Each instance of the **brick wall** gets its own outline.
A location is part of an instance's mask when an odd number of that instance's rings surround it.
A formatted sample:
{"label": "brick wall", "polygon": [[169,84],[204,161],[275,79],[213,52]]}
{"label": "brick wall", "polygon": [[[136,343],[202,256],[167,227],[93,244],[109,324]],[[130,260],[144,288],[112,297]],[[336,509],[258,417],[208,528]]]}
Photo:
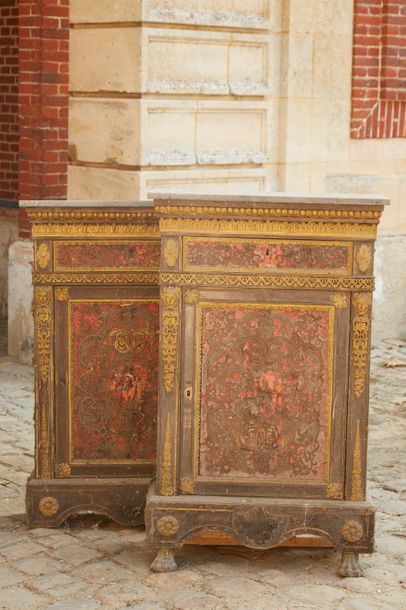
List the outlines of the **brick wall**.
{"label": "brick wall", "polygon": [[0,4],[0,199],[18,201],[18,0],[3,0]]}
{"label": "brick wall", "polygon": [[391,138],[406,137],[406,0],[355,0],[352,99],[352,110],[351,133],[352,138]]}
{"label": "brick wall", "polygon": [[[67,191],[69,71],[69,0],[19,0],[19,26],[20,44],[19,63],[20,79],[19,100],[20,134],[19,183],[20,199],[65,199]],[[27,225],[21,217],[20,228],[20,236],[26,236]]]}

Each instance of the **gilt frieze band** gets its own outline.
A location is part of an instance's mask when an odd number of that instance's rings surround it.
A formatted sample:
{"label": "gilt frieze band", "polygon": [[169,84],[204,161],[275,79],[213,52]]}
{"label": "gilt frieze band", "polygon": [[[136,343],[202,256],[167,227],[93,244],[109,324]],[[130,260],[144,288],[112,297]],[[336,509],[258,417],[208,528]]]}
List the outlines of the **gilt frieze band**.
{"label": "gilt frieze band", "polygon": [[282,288],[323,289],[330,289],[334,290],[338,289],[364,291],[371,291],[374,287],[374,277],[353,278],[349,277],[311,277],[295,276],[251,275],[216,273],[182,273],[164,272],[159,275],[160,284],[191,286],[189,285],[212,286]]}

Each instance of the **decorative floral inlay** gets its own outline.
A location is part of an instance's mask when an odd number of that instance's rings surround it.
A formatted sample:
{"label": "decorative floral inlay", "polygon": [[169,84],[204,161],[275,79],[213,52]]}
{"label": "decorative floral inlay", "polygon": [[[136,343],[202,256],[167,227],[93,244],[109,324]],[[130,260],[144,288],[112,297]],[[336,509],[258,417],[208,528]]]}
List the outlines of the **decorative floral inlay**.
{"label": "decorative floral inlay", "polygon": [[194,304],[198,302],[199,300],[199,290],[197,289],[187,289],[186,291],[185,289],[184,299],[185,303],[190,304]]}
{"label": "decorative floral inlay", "polygon": [[369,269],[371,262],[372,257],[371,250],[370,246],[366,245],[367,244],[362,244],[359,248],[356,254],[356,260],[358,268],[361,272],[365,272]]}
{"label": "decorative floral inlay", "polygon": [[348,299],[346,294],[340,293],[335,293],[333,300],[334,306],[339,309],[342,308],[346,308],[348,303]]}
{"label": "decorative floral inlay", "polygon": [[169,515],[160,518],[157,523],[157,529],[163,536],[168,538],[175,535],[179,528],[179,521],[174,517]]}
{"label": "decorative floral inlay", "polygon": [[65,463],[60,463],[59,465],[58,463],[56,470],[56,474],[58,478],[66,478],[70,476],[71,472],[71,467],[69,464]]}
{"label": "decorative floral inlay", "polygon": [[343,488],[341,484],[337,483],[332,483],[328,484],[326,492],[329,499],[334,499],[338,500],[343,499]]}
{"label": "decorative floral inlay", "polygon": [[353,542],[353,543],[357,542],[362,538],[363,534],[363,527],[359,522],[355,521],[349,521],[344,524],[341,530],[341,534],[343,539],[348,542]]}
{"label": "decorative floral inlay", "polygon": [[194,482],[192,479],[188,478],[183,478],[181,481],[180,485],[181,491],[185,494],[193,494],[194,492]]}
{"label": "decorative floral inlay", "polygon": [[56,300],[61,302],[68,301],[69,297],[69,288],[64,286],[65,287],[56,287],[55,292]]}
{"label": "decorative floral inlay", "polygon": [[50,252],[47,245],[45,243],[41,243],[37,249],[35,258],[37,266],[41,268],[41,269],[45,269],[47,266],[49,262],[50,258]]}
{"label": "decorative floral inlay", "polygon": [[48,496],[41,499],[39,503],[39,509],[42,514],[46,517],[51,517],[55,515],[59,510],[59,503],[56,498]]}
{"label": "decorative floral inlay", "polygon": [[167,263],[168,267],[172,268],[175,267],[178,260],[179,254],[179,249],[177,241],[173,239],[169,239],[165,244],[163,253],[165,262]]}

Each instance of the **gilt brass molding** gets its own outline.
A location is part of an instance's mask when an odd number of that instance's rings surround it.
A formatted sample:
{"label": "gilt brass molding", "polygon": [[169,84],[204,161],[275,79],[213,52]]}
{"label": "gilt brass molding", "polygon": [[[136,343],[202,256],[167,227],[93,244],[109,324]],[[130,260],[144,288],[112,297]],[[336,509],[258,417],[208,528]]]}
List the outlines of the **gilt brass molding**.
{"label": "gilt brass molding", "polygon": [[34,273],[33,278],[34,284],[107,284],[158,284],[159,278],[159,272],[117,273],[99,273],[95,272],[87,273],[74,273],[68,272],[66,273]]}
{"label": "gilt brass molding", "polygon": [[174,475],[172,465],[172,447],[171,440],[170,419],[168,413],[166,423],[162,462],[162,467],[160,491],[161,495],[167,496],[174,495],[175,491],[173,481],[173,477]]}
{"label": "gilt brass molding", "polygon": [[351,499],[355,501],[361,501],[365,498],[363,497],[362,482],[361,452],[360,441],[360,422],[358,419],[356,426],[356,430],[354,444],[354,448],[352,468],[351,495]]}
{"label": "gilt brass molding", "polygon": [[107,236],[111,237],[134,236],[144,236],[157,237],[159,234],[159,228],[157,224],[72,224],[63,223],[61,224],[54,223],[33,225],[32,230],[32,235],[34,238],[43,237],[59,237],[64,236],[87,237],[102,237]]}
{"label": "gilt brass molding", "polygon": [[251,287],[288,288],[319,289],[331,289],[360,290],[371,291],[374,287],[374,278],[370,277],[357,278],[345,277],[296,276],[250,275],[218,273],[186,273],[164,272],[159,274],[160,284],[177,285],[182,285],[186,286],[195,284],[212,286]]}
{"label": "gilt brass molding", "polygon": [[49,462],[48,437],[48,422],[46,405],[43,401],[41,404],[41,421],[39,438],[38,457],[38,473],[40,479],[51,479],[51,472]]}
{"label": "gilt brass molding", "polygon": [[262,220],[240,220],[181,218],[160,218],[160,230],[166,232],[175,232],[225,234],[272,235],[282,236],[286,235],[343,238],[361,238],[368,239],[376,237],[377,228],[376,224],[328,222],[316,222],[310,221],[298,222]]}
{"label": "gilt brass molding", "polygon": [[44,384],[47,382],[50,365],[50,357],[52,330],[52,299],[51,288],[36,288],[34,299],[35,323],[35,328],[37,344],[38,359],[41,383]]}
{"label": "gilt brass molding", "polygon": [[174,385],[176,369],[178,341],[178,332],[179,314],[176,309],[178,305],[180,296],[180,288],[174,287],[168,287],[161,290],[161,297],[164,308],[162,315],[163,320],[162,339],[163,373],[163,380],[166,393],[171,393],[173,389]]}
{"label": "gilt brass molding", "polygon": [[100,221],[104,222],[109,221],[148,220],[157,218],[155,212],[137,211],[116,211],[76,210],[52,209],[42,210],[26,208],[26,212],[29,219],[33,221],[42,221],[46,220],[51,221]]}
{"label": "gilt brass molding", "polygon": [[321,209],[296,209],[279,207],[277,208],[221,207],[217,206],[199,206],[193,205],[181,206],[169,205],[171,206],[157,205],[155,208],[158,214],[172,214],[212,216],[216,215],[223,216],[250,216],[267,217],[279,216],[297,218],[312,218],[343,219],[354,220],[358,219],[367,220],[377,220],[382,216],[382,211],[352,210],[339,210],[333,209],[329,210]]}
{"label": "gilt brass molding", "polygon": [[362,293],[353,295],[354,314],[352,325],[352,351],[353,373],[353,389],[355,397],[359,399],[362,395],[364,391],[367,373],[369,358],[368,344],[370,323],[370,310],[372,303],[372,293]]}

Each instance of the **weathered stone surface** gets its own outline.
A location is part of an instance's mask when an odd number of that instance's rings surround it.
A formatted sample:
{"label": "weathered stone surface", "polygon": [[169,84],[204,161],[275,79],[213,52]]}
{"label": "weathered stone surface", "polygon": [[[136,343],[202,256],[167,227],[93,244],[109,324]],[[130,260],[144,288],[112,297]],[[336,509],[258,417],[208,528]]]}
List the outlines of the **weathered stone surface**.
{"label": "weathered stone surface", "polygon": [[371,582],[366,578],[360,577],[362,578],[346,578],[342,583],[342,588],[352,592],[359,593],[368,593],[372,592],[376,590],[376,583]]}
{"label": "weathered stone surface", "polygon": [[0,607],[4,608],[7,610],[24,610],[28,609],[50,607],[47,605],[49,598],[48,599],[33,592],[22,586],[18,587],[9,587],[0,589]]}

